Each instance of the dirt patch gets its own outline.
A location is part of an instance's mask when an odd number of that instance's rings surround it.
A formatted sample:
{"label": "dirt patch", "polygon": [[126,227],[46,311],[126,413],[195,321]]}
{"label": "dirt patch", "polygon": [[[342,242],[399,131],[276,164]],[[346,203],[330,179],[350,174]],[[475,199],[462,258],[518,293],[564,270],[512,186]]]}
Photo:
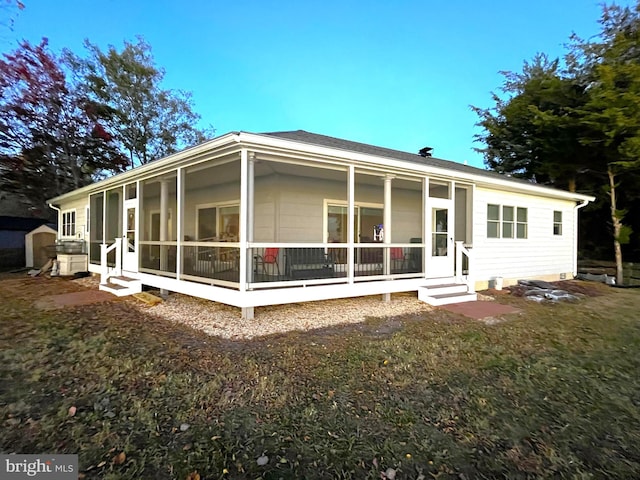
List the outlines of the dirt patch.
{"label": "dirt patch", "polygon": [[[601,283],[591,282],[576,280],[562,280],[564,281],[550,282],[555,289],[567,291],[568,293],[573,294],[584,295],[590,297],[595,297],[605,295],[610,291],[611,287]],[[523,297],[526,292],[532,289],[532,286],[519,285],[510,286],[505,289],[512,295],[518,297]]]}

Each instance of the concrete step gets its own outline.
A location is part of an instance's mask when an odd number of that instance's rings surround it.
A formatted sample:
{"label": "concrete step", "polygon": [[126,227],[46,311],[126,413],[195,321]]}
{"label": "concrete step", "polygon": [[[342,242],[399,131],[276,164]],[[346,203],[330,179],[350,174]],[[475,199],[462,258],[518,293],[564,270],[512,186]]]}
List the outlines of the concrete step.
{"label": "concrete step", "polygon": [[131,295],[142,291],[142,284],[141,280],[124,276],[112,276],[107,279],[107,283],[99,285],[100,290],[109,292],[119,297]]}
{"label": "concrete step", "polygon": [[123,286],[129,288],[136,288],[142,284],[141,280],[130,277],[124,276],[112,276],[108,278],[107,282]]}
{"label": "concrete step", "polygon": [[447,284],[430,285],[422,287],[428,291],[428,295],[432,296],[439,295],[444,295],[454,293],[465,293],[469,290],[466,284],[452,283],[445,283]]}
{"label": "concrete step", "polygon": [[431,284],[423,286],[418,289],[418,298],[422,301],[430,305],[437,306],[458,303],[473,301],[477,300],[477,293],[469,293],[467,284],[447,282],[438,284]]}
{"label": "concrete step", "polygon": [[426,296],[419,299],[433,306],[437,306],[453,304],[466,302],[477,301],[477,293],[454,293],[452,294],[444,294],[440,295]]}

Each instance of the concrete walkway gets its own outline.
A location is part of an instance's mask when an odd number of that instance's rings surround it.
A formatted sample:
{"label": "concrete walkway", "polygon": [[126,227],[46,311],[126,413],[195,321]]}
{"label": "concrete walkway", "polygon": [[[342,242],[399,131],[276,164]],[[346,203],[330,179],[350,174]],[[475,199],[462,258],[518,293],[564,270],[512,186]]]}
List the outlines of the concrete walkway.
{"label": "concrete walkway", "polygon": [[42,297],[34,302],[34,307],[44,310],[51,310],[92,304],[117,300],[119,298],[110,293],[98,290],[86,290],[86,291],[67,293]]}
{"label": "concrete walkway", "polygon": [[440,308],[478,320],[497,317],[502,315],[509,314],[521,313],[520,309],[511,306],[498,303],[494,301],[472,301],[474,302],[469,302],[447,305],[439,307]]}

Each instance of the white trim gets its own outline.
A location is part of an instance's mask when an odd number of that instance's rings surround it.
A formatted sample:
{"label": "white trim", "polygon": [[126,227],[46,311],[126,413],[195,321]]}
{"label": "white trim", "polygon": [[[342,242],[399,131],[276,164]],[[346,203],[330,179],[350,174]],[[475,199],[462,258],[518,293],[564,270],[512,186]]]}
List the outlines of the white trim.
{"label": "white trim", "polygon": [[[380,168],[386,173],[404,173],[410,175],[427,175],[446,180],[466,181],[498,190],[530,193],[540,196],[571,200],[594,201],[595,197],[554,189],[549,187],[490,176],[429,165],[377,156],[346,150],[315,145],[282,138],[244,132],[232,132],[199,145],[136,168],[97,183],[51,199],[48,203],[58,203],[78,195],[92,193],[101,189],[107,189],[112,185],[128,183],[152,172],[158,174],[164,170],[174,171],[179,166],[185,166],[235,153],[250,148],[259,153],[267,153],[284,156],[297,156],[300,162],[305,157],[317,163],[333,163],[344,166],[352,162],[358,163],[359,167]],[[216,151],[229,147],[228,151]]]}
{"label": "white trim", "polygon": [[[60,238],[75,239],[77,233],[77,209],[75,208],[60,210]],[[71,214],[73,212],[73,222],[65,222],[65,215]],[[67,226],[73,226],[73,233],[64,232]]]}

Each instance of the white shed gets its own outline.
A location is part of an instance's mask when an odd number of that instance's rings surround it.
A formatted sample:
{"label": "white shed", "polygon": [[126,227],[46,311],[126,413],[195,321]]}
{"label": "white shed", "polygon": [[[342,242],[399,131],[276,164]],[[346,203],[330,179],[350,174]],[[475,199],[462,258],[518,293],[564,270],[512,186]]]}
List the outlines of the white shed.
{"label": "white shed", "polygon": [[42,267],[47,261],[49,257],[48,252],[46,247],[56,243],[57,235],[57,231],[54,229],[46,225],[41,225],[25,235],[25,263],[26,267]]}

